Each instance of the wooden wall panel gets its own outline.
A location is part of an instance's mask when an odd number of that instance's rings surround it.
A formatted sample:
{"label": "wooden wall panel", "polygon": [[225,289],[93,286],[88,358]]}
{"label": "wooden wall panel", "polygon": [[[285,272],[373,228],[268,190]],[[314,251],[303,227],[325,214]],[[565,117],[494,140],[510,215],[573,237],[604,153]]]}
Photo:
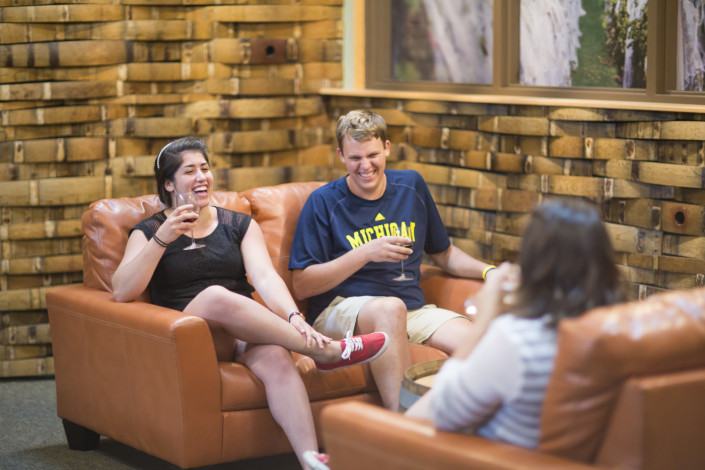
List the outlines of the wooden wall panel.
{"label": "wooden wall panel", "polygon": [[259,0],[72,0],[60,5],[48,0],[0,0],[0,303],[0,377],[53,373],[53,366],[44,299],[45,290],[56,285],[80,282],[82,270],[80,216],[90,203],[104,197],[134,196],[155,192],[152,169],[155,156],[168,141],[191,133],[203,137],[211,149],[217,189],[243,190],[253,186],[297,181],[330,179],[332,157],[327,117],[319,88],[342,84],[342,0],[279,1]]}

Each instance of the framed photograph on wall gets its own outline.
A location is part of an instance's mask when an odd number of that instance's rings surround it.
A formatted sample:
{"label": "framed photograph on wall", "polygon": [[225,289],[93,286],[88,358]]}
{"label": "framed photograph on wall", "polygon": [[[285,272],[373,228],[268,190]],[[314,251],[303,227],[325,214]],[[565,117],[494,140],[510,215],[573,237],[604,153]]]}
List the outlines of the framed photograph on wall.
{"label": "framed photograph on wall", "polygon": [[490,85],[492,81],[493,49],[493,0],[392,0],[391,5],[393,20],[391,24],[391,78],[395,80],[408,81],[431,81]]}
{"label": "framed photograph on wall", "polygon": [[705,83],[705,0],[678,0],[677,55],[676,68],[677,72],[676,81],[676,89],[683,91],[703,91]]}
{"label": "framed photograph on wall", "polygon": [[647,0],[562,0],[520,0],[519,39],[520,48],[519,85],[567,87],[646,88],[647,26]]}

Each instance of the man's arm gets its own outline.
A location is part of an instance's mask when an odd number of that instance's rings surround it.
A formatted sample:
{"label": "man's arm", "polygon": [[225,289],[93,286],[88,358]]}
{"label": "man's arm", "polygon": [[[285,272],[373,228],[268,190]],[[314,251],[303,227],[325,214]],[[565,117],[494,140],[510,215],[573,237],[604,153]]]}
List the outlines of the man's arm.
{"label": "man's arm", "polygon": [[447,273],[457,277],[472,278],[482,278],[483,271],[490,265],[474,258],[464,252],[457,247],[451,244],[449,248],[443,252],[429,255],[433,262]]}
{"label": "man's arm", "polygon": [[427,214],[427,239],[425,249],[433,251],[442,249],[449,244],[444,251],[429,255],[433,262],[447,273],[454,276],[468,278],[483,278],[483,272],[489,265],[472,257],[453,245],[448,236],[442,220],[422,175],[418,174],[418,179],[417,189],[424,200]]}
{"label": "man's arm", "polygon": [[329,291],[338,285],[367,263],[361,250],[352,250],[340,257],[324,263],[311,265],[303,269],[296,269],[292,270],[292,288],[293,294],[296,299],[300,300]]}
{"label": "man's arm", "polygon": [[396,262],[407,258],[413,251],[400,245],[411,241],[407,237],[388,236],[373,240],[347,252],[342,256],[327,262],[308,266],[303,269],[292,269],[292,288],[294,297],[300,300],[329,291],[344,281],[364,266],[369,262]]}

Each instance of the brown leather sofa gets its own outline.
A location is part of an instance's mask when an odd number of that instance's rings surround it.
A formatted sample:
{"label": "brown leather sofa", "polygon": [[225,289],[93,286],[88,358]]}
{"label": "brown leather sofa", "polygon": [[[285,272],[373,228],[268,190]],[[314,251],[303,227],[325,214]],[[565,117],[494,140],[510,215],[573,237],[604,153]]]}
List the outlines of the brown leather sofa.
{"label": "brown leather sofa", "polygon": [[[146,293],[132,303],[115,303],[111,293],[111,278],[122,256],[130,227],[162,208],[155,195],[144,197],[102,200],[93,204],[83,217],[84,249],[84,284],[54,288],[46,294],[54,349],[58,416],[63,419],[69,446],[76,449],[93,449],[103,435],[185,468],[289,452],[291,448],[285,436],[270,414],[262,384],[240,364],[217,362],[209,329],[203,319],[150,304]],[[289,284],[288,255],[298,215],[307,196],[322,183],[293,183],[272,187],[256,188],[243,193],[221,192],[214,195],[214,204],[251,214],[262,228],[272,260],[285,281]],[[379,403],[380,399],[366,364],[324,374],[319,373],[310,358],[293,354],[308,391],[317,426],[322,408],[333,403],[353,401]],[[427,266],[422,277],[426,300],[457,311],[468,294],[478,289],[480,282],[450,278]],[[411,344],[413,360],[418,362],[444,357],[439,350]]]}
{"label": "brown leather sofa", "polygon": [[705,288],[655,295],[645,300],[598,309],[576,319],[561,322],[556,365],[547,389],[542,418],[541,438],[538,451],[528,450],[474,436],[436,431],[430,424],[360,403],[333,405],[322,411],[323,441],[330,455],[332,470],[361,469],[512,469],[592,469],[701,470],[705,468]]}

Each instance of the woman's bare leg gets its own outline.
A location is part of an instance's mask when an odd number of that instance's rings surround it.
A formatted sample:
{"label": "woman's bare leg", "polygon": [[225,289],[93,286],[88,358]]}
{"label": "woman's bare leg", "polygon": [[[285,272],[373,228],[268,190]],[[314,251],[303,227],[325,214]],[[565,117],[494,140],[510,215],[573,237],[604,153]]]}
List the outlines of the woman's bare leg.
{"label": "woman's bare leg", "polygon": [[341,352],[340,342],[334,341],[320,349],[317,345],[307,346],[305,338],[283,319],[255,301],[247,297],[234,293],[220,286],[210,286],[200,293],[187,305],[183,312],[204,318],[207,322],[212,331],[224,330],[233,337],[254,344],[271,344],[283,346],[287,350],[294,351],[311,357],[323,363],[332,362],[340,358]]}
{"label": "woman's bare leg", "polygon": [[303,468],[308,469],[302,458],[303,453],[307,450],[317,451],[318,447],[310,404],[306,390],[290,353],[282,347],[274,345],[254,345],[248,344],[246,351],[238,355],[236,360],[250,369],[259,380],[264,384],[269,408],[275,420],[281,427],[288,438]]}

